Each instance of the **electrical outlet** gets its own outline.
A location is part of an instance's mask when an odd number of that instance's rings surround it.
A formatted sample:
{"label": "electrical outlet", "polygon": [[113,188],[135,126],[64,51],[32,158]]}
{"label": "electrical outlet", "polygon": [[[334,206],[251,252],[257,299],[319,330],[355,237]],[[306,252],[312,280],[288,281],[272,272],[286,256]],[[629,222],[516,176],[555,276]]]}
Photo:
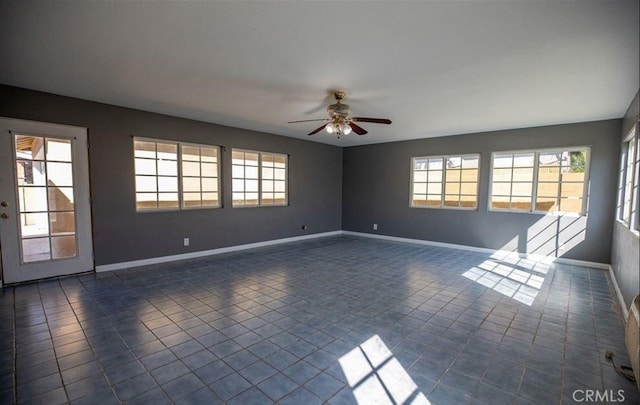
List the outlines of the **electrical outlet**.
{"label": "electrical outlet", "polygon": [[183,243],[185,247],[190,245],[190,239],[188,238],[184,238]]}
{"label": "electrical outlet", "polygon": [[377,230],[378,228],[378,224],[373,224],[373,230]]}

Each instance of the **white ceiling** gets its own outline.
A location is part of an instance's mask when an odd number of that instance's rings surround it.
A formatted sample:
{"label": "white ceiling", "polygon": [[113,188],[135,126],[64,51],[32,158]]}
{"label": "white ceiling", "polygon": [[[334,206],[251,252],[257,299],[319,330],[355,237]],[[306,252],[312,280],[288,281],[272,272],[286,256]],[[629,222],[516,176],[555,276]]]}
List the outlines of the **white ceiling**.
{"label": "white ceiling", "polygon": [[[199,120],[343,146],[621,117],[639,88],[639,1],[333,1],[91,2],[0,1],[1,83]],[[350,135],[337,139],[323,131],[312,137],[306,136],[318,123],[286,124],[292,120],[324,118],[330,89],[345,89],[354,116],[391,118],[393,125],[361,124],[370,133],[363,136]]]}

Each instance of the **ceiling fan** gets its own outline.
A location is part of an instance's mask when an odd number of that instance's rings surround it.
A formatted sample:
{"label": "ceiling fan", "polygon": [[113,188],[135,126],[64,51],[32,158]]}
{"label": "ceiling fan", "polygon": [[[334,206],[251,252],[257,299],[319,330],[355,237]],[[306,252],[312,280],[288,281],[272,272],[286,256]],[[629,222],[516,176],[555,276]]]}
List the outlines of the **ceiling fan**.
{"label": "ceiling fan", "polygon": [[328,106],[327,111],[329,118],[292,121],[287,123],[298,123],[305,122],[324,121],[323,125],[310,132],[308,135],[313,135],[324,129],[330,134],[343,135],[349,135],[352,131],[359,135],[363,135],[369,132],[364,129],[355,123],[358,122],[365,122],[383,124],[391,124],[391,120],[382,118],[351,117],[351,111],[349,105],[341,103],[347,94],[343,91],[335,91],[333,93],[336,103]]}

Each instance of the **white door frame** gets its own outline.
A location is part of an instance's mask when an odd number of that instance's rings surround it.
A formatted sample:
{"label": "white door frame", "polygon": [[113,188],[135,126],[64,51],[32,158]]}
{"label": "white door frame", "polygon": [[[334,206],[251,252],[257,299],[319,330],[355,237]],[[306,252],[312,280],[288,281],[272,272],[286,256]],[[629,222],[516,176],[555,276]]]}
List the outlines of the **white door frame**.
{"label": "white door frame", "polygon": [[[87,128],[0,117],[0,171],[4,173],[0,178],[0,200],[8,203],[8,207],[0,206],[0,213],[6,214],[9,218],[0,218],[0,252],[2,259],[2,284],[7,284],[72,274],[94,270],[92,231],[91,224],[91,209],[89,179]],[[19,214],[16,172],[14,134],[46,136],[71,139],[72,149],[74,199],[76,231],[76,257],[68,258],[23,263],[21,257]]]}

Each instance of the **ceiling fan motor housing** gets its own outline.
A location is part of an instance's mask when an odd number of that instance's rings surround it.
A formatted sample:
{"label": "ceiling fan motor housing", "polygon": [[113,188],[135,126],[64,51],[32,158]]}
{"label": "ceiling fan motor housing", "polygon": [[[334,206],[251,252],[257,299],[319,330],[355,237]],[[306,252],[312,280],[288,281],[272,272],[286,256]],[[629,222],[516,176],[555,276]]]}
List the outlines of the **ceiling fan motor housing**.
{"label": "ceiling fan motor housing", "polygon": [[346,104],[336,103],[337,104],[332,104],[327,107],[327,111],[330,118],[339,118],[346,119],[350,114],[350,106]]}

